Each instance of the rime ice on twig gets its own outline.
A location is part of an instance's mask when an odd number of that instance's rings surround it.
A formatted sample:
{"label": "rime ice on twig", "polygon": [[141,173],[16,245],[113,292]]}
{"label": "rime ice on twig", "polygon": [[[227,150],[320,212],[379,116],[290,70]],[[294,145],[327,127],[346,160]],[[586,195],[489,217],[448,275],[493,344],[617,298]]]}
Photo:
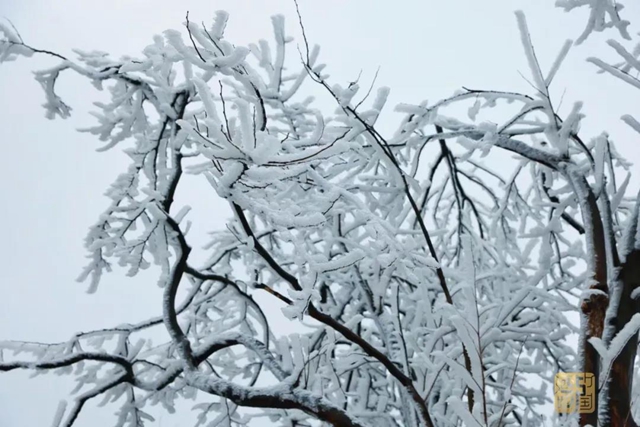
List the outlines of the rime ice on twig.
{"label": "rime ice on twig", "polygon": [[[563,315],[581,301],[585,320],[599,298],[608,298],[608,280],[602,281],[603,262],[616,263],[639,247],[638,208],[624,195],[630,177],[617,187],[614,174],[628,166],[605,134],[589,143],[578,134],[582,103],[576,103],[564,121],[553,108],[549,87],[572,43],[566,42],[546,75],[539,65],[523,14],[517,15],[523,47],[533,78],[533,94],[467,88],[435,104],[399,105],[402,121],[390,138],[376,128],[390,91],[381,87],[372,101],[357,85],[330,84],[304,31],[303,65],[287,59],[290,44],[281,15],[272,19],[275,47],[264,41],[242,48],[224,38],[228,14],[219,12],[211,28],[186,20],[186,35],[173,30],[156,37],[139,58],[114,59],[101,52],[78,52],[78,62],[26,45],[12,27],[1,23],[0,62],[43,52],[61,62],[35,75],[45,90],[47,117],[67,117],[72,111],[54,90],[59,73],[73,71],[112,95],[108,103],[96,103],[96,125],[86,129],[104,143],[99,151],[122,147],[131,163],[106,192],[111,202],[85,239],[90,261],[79,279],[91,278],[91,293],[114,260],[132,276],[155,264],[164,296],[160,315],[140,323],[81,333],[62,343],[1,343],[6,355],[0,369],[53,369],[76,376],[80,395],[55,417],[66,426],[73,425],[85,402],[97,396],[119,404],[117,426],[141,426],[152,419],[146,408],[157,403],[172,411],[175,399],[205,394],[207,401],[196,404],[200,424],[248,425],[253,415],[243,413],[241,406],[257,407],[274,423],[300,425],[311,418],[337,426],[419,426],[519,424],[545,425],[539,408],[550,399],[545,389],[555,372],[573,370],[590,354],[574,352],[565,339],[579,330]],[[189,206],[175,206],[183,175],[203,175],[220,201],[231,205],[234,215],[223,230],[212,233],[205,265],[193,267],[187,229]],[[609,321],[604,336],[584,334],[616,372],[614,357],[637,332],[637,314],[622,331]],[[303,324],[302,332],[286,335],[274,330],[256,295],[273,298],[286,316]],[[305,83],[320,85],[335,102],[335,113],[325,115],[299,94]],[[629,52],[611,43],[626,63],[618,68],[594,59],[596,66],[636,86],[628,71],[638,68],[638,51]],[[595,1],[588,31],[610,25],[625,28],[608,1]],[[148,338],[150,328],[164,327],[166,341],[153,345]],[[488,120],[498,102],[511,112],[496,124]],[[621,306],[613,279],[608,320]],[[446,115],[462,104],[471,122]],[[524,376],[538,374],[544,385],[536,388]],[[640,130],[637,120],[625,115],[624,122]],[[569,9],[588,2],[560,2]],[[499,169],[490,165],[493,157],[501,158]]]}

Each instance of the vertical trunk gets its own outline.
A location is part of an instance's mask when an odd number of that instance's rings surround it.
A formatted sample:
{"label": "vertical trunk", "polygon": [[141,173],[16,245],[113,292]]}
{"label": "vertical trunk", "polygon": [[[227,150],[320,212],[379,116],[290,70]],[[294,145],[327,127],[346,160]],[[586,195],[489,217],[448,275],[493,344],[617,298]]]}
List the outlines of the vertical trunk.
{"label": "vertical trunk", "polygon": [[[609,389],[609,426],[614,427],[636,427],[637,425],[631,415],[631,392],[638,337],[637,332],[627,343],[613,363],[610,374]],[[614,323],[616,334],[630,321],[633,315],[639,312],[637,304],[631,297],[632,292],[640,286],[640,250],[634,250],[626,256],[626,260],[621,269],[618,279],[622,289]]]}
{"label": "vertical trunk", "polygon": [[[581,309],[586,320],[586,325],[583,325],[583,335],[580,344],[584,354],[583,359],[582,372],[593,374],[597,385],[599,383],[600,371],[599,367],[600,361],[600,357],[596,350],[588,341],[591,337],[601,337],[603,331],[605,314],[608,304],[608,298],[604,295],[596,294],[598,295],[592,295],[582,303]],[[594,406],[597,409],[590,413],[580,413],[580,426],[585,426],[590,425],[594,427],[598,425],[598,394],[594,395]],[[590,288],[592,289],[604,290],[603,289],[596,284]]]}
{"label": "vertical trunk", "polygon": [[[588,340],[593,337],[601,338],[604,328],[605,317],[608,305],[607,264],[605,234],[601,216],[594,193],[586,182],[579,183],[586,192],[586,199],[582,203],[583,217],[586,221],[586,236],[587,242],[592,248],[591,268],[593,268],[593,282],[589,289],[601,292],[590,295],[582,302],[581,307],[583,318],[586,323],[582,325],[583,334],[580,345],[583,351],[583,362],[582,371],[586,373],[593,373],[596,384],[600,383],[599,373],[600,356]],[[598,425],[598,397],[597,392],[594,401],[595,409],[592,413],[580,413],[580,426],[590,425],[594,427]]]}

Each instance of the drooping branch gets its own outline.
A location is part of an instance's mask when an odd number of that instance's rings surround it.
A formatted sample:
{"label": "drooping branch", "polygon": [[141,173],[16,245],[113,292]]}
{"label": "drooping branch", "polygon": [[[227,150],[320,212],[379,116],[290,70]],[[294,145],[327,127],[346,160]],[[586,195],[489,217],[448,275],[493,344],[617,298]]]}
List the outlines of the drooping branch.
{"label": "drooping branch", "polygon": [[0,362],[0,371],[8,372],[17,369],[56,369],[66,367],[83,361],[112,363],[118,365],[123,368],[128,375],[133,375],[131,362],[125,358],[117,355],[113,355],[105,353],[87,352],[82,353],[77,353],[50,360],[31,362],[20,361],[6,362]]}
{"label": "drooping branch", "polygon": [[[411,378],[407,377],[396,364],[391,361],[387,356],[353,331],[330,316],[321,312],[315,307],[313,303],[309,303],[307,310],[310,316],[341,334],[348,340],[362,348],[367,354],[381,363],[388,371],[402,386],[406,388],[409,394],[416,405],[423,421],[426,427],[433,427],[433,423],[425,402],[416,389]],[[247,235],[253,238],[255,250],[280,277],[290,284],[293,289],[298,291],[303,289],[297,278],[285,271],[254,236],[255,236],[241,207],[233,202],[232,206],[241,223],[244,230]]]}
{"label": "drooping branch", "polygon": [[246,406],[256,408],[294,409],[300,410],[335,427],[366,427],[342,409],[332,404],[310,392],[298,389],[292,389],[287,385],[276,388],[262,389],[254,388],[250,389],[239,386],[231,386],[227,383],[214,377],[204,375],[193,371],[185,377],[186,382],[191,386],[208,393],[223,397],[232,401],[239,406]]}

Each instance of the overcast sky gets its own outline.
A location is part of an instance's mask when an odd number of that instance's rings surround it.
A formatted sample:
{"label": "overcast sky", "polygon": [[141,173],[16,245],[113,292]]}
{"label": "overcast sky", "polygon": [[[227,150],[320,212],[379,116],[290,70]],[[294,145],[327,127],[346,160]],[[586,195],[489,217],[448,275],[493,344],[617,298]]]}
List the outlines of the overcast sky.
{"label": "overcast sky", "polygon": [[[51,58],[37,57],[0,65],[0,127],[2,134],[0,164],[1,223],[4,242],[0,247],[0,339],[52,341],[67,340],[74,332],[135,321],[159,314],[159,296],[153,271],[131,280],[118,273],[105,278],[97,295],[86,295],[86,286],[75,281],[84,263],[83,237],[108,203],[102,193],[127,164],[120,152],[95,153],[98,143],[92,136],[75,130],[91,124],[91,101],[103,96],[79,77],[70,75],[61,79],[58,92],[76,112],[71,119],[50,121],[43,117],[44,96],[31,71],[56,64]],[[529,75],[512,11],[525,10],[538,56],[547,70],[565,39],[578,37],[586,20],[586,11],[567,14],[553,7],[554,0],[449,0],[445,1],[299,0],[310,43],[322,45],[321,62],[326,63],[333,82],[345,84],[356,79],[362,70],[362,80],[368,83],[380,66],[377,84],[391,87],[390,105],[403,102],[435,101],[462,87],[532,92],[524,76]],[[108,51],[114,56],[138,54],[156,35],[169,28],[180,28],[188,9],[192,20],[209,22],[217,9],[227,10],[232,15],[226,37],[238,46],[272,37],[270,15],[285,14],[289,33],[300,39],[292,0],[247,1],[89,0],[5,0],[0,3],[0,15],[12,20],[28,45],[72,56],[72,48]],[[583,59],[593,55],[615,60],[599,36],[574,49],[551,87],[561,115],[569,113],[574,101],[584,100],[586,117],[580,134],[589,138],[607,129],[623,155],[640,160],[640,140],[618,118],[625,113],[639,114],[632,88],[609,76],[599,74]],[[48,427],[59,400],[68,397],[71,382],[57,377],[39,377],[30,381],[24,371],[0,374],[0,427]],[[217,200],[204,200],[199,208],[208,209],[195,231],[204,231],[222,225],[228,209]],[[77,427],[112,426],[111,408],[105,408],[99,420],[92,417],[93,410],[80,417]],[[167,427],[182,426],[183,417],[163,415],[157,426]],[[194,181],[190,194],[214,194],[207,187]],[[384,127],[390,129],[398,117],[390,113],[385,118]],[[630,16],[640,16],[640,6],[624,10]],[[638,177],[632,187],[638,189]]]}

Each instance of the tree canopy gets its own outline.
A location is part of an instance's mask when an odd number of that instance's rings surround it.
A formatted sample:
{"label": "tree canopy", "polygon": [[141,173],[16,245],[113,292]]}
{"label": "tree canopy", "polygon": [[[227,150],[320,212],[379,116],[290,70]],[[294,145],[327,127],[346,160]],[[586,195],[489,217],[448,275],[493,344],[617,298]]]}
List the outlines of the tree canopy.
{"label": "tree canopy", "polygon": [[[598,386],[594,412],[554,418],[556,425],[634,425],[640,409],[632,404],[640,313],[635,299],[640,293],[639,196],[628,193],[630,163],[618,154],[608,134],[581,136],[582,103],[576,102],[567,116],[561,118],[551,101],[550,85],[573,43],[565,42],[550,70],[541,70],[523,13],[516,13],[523,51],[530,68],[531,93],[466,88],[439,102],[395,106],[403,116],[394,133],[386,134],[375,127],[389,95],[389,88],[331,82],[301,18],[298,47],[285,32],[282,16],[272,17],[274,42],[238,46],[224,37],[229,16],[221,11],[209,27],[186,20],[184,31],[167,30],[137,57],[116,59],[102,52],[77,52],[77,60],[27,44],[9,23],[0,23],[0,63],[37,54],[52,56],[57,64],[34,75],[44,90],[47,118],[68,118],[72,111],[55,89],[61,73],[73,73],[110,92],[110,103],[96,103],[96,125],[86,130],[104,142],[100,150],[123,149],[131,163],[106,192],[111,202],[85,238],[90,261],[80,277],[93,293],[114,261],[132,276],[155,265],[164,297],[159,316],[143,322],[81,333],[62,343],[1,342],[0,372],[18,369],[53,370],[74,375],[78,383],[76,399],[57,413],[55,426],[73,426],[87,400],[99,397],[118,404],[115,426],[144,426],[153,420],[147,408],[158,403],[172,411],[176,399],[194,399],[200,425],[317,425],[317,420],[333,426],[469,426],[544,425],[556,372],[591,372]],[[204,195],[230,206],[234,216],[211,235],[207,261],[197,266],[190,257],[189,206],[175,203],[187,173],[208,181],[212,191]],[[591,13],[577,44],[594,32],[609,30],[618,39],[631,39],[619,5],[610,0],[557,1],[566,10],[587,6]],[[631,51],[614,39],[608,42],[620,58],[620,64],[589,57],[591,65],[640,89],[640,45]],[[317,110],[304,88],[317,86],[336,103],[332,113]],[[286,320],[266,314],[264,304],[277,304],[298,333],[281,333],[278,326]],[[622,120],[640,133],[640,122],[626,114]],[[164,342],[150,341],[150,332],[163,330]],[[285,60],[286,54],[298,58],[296,70]]]}

